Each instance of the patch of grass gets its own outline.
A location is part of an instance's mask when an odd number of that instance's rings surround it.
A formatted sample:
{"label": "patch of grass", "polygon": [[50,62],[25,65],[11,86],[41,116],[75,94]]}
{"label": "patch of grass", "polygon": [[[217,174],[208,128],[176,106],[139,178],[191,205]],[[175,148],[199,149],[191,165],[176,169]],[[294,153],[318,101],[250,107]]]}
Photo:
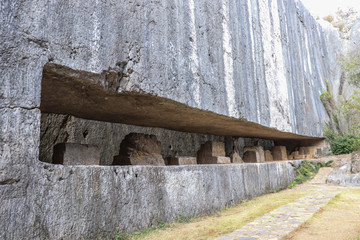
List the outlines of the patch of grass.
{"label": "patch of grass", "polygon": [[207,216],[191,218],[181,217],[175,222],[167,224],[165,228],[161,229],[150,230],[145,234],[140,235],[136,232],[129,238],[121,240],[136,239],[155,240],[162,239],[166,240],[167,239],[176,240],[185,239],[200,240],[213,239],[231,232],[264,215],[281,206],[289,203],[308,194],[312,190],[299,190],[295,191],[291,190],[286,190],[276,193],[259,196],[251,200],[245,201],[233,207],[227,208]]}
{"label": "patch of grass", "polygon": [[159,221],[157,225],[149,228],[144,229],[140,231],[132,233],[124,233],[120,232],[116,233],[115,237],[109,240],[129,240],[142,239],[151,234],[153,234],[162,229],[164,229],[168,227],[168,224],[164,222],[160,221]]}

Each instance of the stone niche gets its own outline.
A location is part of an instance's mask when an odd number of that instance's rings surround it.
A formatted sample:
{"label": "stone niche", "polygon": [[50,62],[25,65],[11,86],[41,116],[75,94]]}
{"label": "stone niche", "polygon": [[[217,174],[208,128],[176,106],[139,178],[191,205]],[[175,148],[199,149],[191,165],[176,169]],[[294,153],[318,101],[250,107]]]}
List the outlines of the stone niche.
{"label": "stone niche", "polygon": [[144,134],[138,133],[130,133],[129,135],[125,136],[124,140],[121,142],[119,155],[114,157],[113,165],[146,165],[165,166],[165,162],[161,154],[161,143],[157,139],[155,135]]}
{"label": "stone niche", "polygon": [[204,144],[202,144],[200,149],[197,153],[197,160],[198,164],[222,164],[231,163],[230,158],[225,156],[225,145],[223,142],[219,142],[209,141]]}
{"label": "stone niche", "polygon": [[265,162],[265,157],[264,150],[262,146],[255,146],[251,147],[245,147],[243,151],[244,151],[244,154],[243,161],[247,163],[258,163]]}

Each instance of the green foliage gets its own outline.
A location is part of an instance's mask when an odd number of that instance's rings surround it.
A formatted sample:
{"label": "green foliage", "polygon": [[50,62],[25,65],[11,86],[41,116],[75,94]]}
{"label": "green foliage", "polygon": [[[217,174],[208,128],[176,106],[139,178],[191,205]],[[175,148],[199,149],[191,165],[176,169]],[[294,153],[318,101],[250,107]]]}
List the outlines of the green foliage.
{"label": "green foliage", "polygon": [[343,136],[337,136],[334,140],[330,141],[331,150],[333,154],[338,155],[343,154],[347,154],[360,149],[360,137],[355,136],[350,134]]}
{"label": "green foliage", "polygon": [[326,162],[324,166],[327,167],[331,167],[331,165],[333,162],[333,160],[329,160],[331,161]]}
{"label": "green foliage", "polygon": [[314,163],[307,161],[303,161],[300,165],[296,171],[297,173],[297,175],[294,180],[288,187],[288,188],[292,188],[299,184],[301,184],[305,182],[314,177],[317,173],[320,167],[323,167],[323,164],[319,162],[318,163]]}
{"label": "green foliage", "polygon": [[326,102],[330,101],[331,97],[332,97],[330,93],[326,91],[327,92],[325,92],[320,95],[320,99],[323,103]]}
{"label": "green foliage", "polygon": [[344,56],[344,57],[340,59],[340,63],[344,71],[348,74],[349,82],[355,86],[358,87],[360,87],[360,54],[359,50],[357,50],[347,56]]}

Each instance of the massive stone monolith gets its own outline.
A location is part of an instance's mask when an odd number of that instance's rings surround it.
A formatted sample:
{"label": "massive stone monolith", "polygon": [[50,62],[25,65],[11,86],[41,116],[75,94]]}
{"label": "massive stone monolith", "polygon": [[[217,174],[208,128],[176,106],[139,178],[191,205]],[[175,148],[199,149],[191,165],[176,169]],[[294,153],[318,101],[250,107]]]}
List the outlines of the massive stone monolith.
{"label": "massive stone monolith", "polygon": [[[293,167],[287,163],[271,163],[242,165],[154,167],[134,166],[63,166],[40,162],[39,157],[41,113],[70,114],[81,118],[207,134],[284,139],[322,138],[321,123],[327,116],[319,98],[320,93],[325,91],[324,78],[329,78],[333,67],[329,62],[330,52],[322,29],[299,1],[286,0],[220,1],[126,1],[2,0],[0,4],[0,230],[0,239],[85,239],[108,238],[118,230],[131,231],[157,224],[156,220],[170,221],[181,215],[199,214],[228,206],[245,199],[288,185],[294,177]],[[64,134],[64,140],[75,137]],[[43,135],[52,128],[44,127]],[[107,131],[111,132],[112,125],[108,124]]]}

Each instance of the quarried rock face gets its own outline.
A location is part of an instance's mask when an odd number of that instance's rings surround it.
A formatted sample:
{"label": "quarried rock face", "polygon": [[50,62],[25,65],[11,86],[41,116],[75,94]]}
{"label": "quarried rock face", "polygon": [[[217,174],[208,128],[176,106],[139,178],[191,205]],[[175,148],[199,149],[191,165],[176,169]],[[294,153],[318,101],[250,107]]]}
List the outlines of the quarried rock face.
{"label": "quarried rock face", "polygon": [[157,139],[155,135],[142,134],[138,133],[131,133],[125,137],[120,146],[120,151],[119,155],[114,157],[113,165],[151,165],[164,166],[165,164],[164,160],[161,154],[161,148],[160,143]]}
{"label": "quarried rock face", "polygon": [[201,146],[201,147],[197,154],[197,160],[198,164],[217,164],[230,163],[230,158],[226,157],[225,154],[225,147],[224,143],[220,142],[209,141],[202,145]]}
{"label": "quarried rock face", "polygon": [[351,172],[355,174],[358,173],[360,173],[360,152],[353,152],[351,155]]}
{"label": "quarried rock face", "polygon": [[288,160],[286,149],[286,147],[284,146],[274,146],[272,153],[273,155],[273,160]]}
{"label": "quarried rock face", "polygon": [[55,164],[72,165],[99,165],[100,161],[100,152],[98,147],[91,145],[72,143],[62,143],[58,144],[54,147],[53,162],[51,162]]}

